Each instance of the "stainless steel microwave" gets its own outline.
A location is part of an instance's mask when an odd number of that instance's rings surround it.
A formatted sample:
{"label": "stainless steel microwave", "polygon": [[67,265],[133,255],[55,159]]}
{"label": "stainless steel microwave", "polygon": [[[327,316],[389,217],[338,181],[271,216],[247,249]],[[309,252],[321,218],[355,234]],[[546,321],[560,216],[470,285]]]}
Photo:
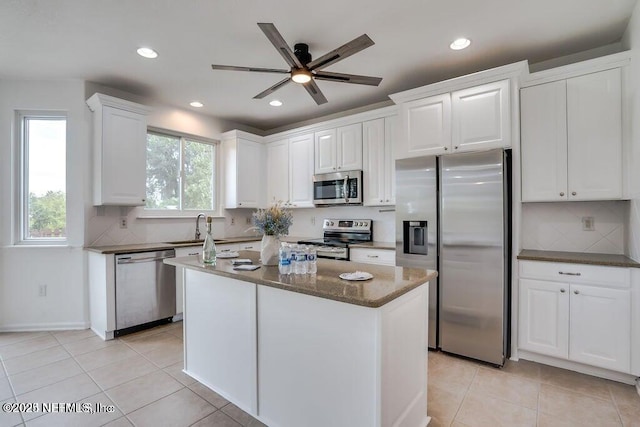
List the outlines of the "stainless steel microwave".
{"label": "stainless steel microwave", "polygon": [[314,205],[346,205],[353,204],[355,205],[362,204],[362,170],[346,171],[324,174],[316,174],[313,178]]}

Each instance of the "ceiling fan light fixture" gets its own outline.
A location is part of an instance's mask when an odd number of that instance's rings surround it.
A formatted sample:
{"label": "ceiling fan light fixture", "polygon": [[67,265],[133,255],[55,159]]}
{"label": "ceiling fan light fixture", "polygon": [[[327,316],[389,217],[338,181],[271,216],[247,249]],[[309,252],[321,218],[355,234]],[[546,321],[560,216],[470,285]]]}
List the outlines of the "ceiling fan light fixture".
{"label": "ceiling fan light fixture", "polygon": [[294,82],[302,84],[307,83],[312,79],[311,72],[307,71],[309,70],[301,69],[291,70],[291,77]]}
{"label": "ceiling fan light fixture", "polygon": [[470,39],[464,38],[459,38],[455,40],[450,44],[450,48],[453,50],[460,50],[464,49],[469,46],[471,42]]}
{"label": "ceiling fan light fixture", "polygon": [[279,100],[275,99],[269,102],[269,103],[271,106],[278,107],[283,105],[283,102]]}
{"label": "ceiling fan light fixture", "polygon": [[146,47],[141,47],[137,49],[137,53],[144,58],[153,59],[158,57],[158,53],[154,50],[150,48]]}

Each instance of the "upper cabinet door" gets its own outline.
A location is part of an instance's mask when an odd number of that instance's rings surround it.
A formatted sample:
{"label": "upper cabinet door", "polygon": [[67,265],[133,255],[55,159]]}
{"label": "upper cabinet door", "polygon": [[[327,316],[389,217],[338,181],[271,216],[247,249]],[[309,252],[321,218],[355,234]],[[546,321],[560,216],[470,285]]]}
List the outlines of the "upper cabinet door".
{"label": "upper cabinet door", "polygon": [[146,116],[138,113],[105,106],[103,110],[102,145],[102,162],[101,191],[95,193],[100,195],[100,200],[94,199],[94,205],[144,205],[146,197],[146,133],[147,129]]}
{"label": "upper cabinet door", "polygon": [[509,80],[505,80],[458,91],[452,93],[453,125],[452,134],[452,144],[454,152],[465,151],[475,151],[493,148],[507,147],[511,146],[511,137]]}
{"label": "upper cabinet door", "polygon": [[396,116],[385,117],[385,200],[384,204],[395,205],[395,196],[396,192],[395,177],[395,146],[398,139],[398,117]]}
{"label": "upper cabinet door", "polygon": [[289,140],[283,140],[272,143],[267,146],[267,204],[271,205],[277,202],[281,202],[286,203],[289,199]]}
{"label": "upper cabinet door", "polygon": [[402,135],[396,147],[396,158],[400,159],[428,155],[442,154],[450,151],[451,141],[451,98],[449,93],[445,94],[403,103],[401,107],[402,127]]}
{"label": "upper cabinet door", "polygon": [[358,123],[337,128],[337,168],[339,171],[348,170],[361,170],[363,167],[363,146],[362,127],[361,123]]}
{"label": "upper cabinet door", "polygon": [[329,173],[337,171],[336,130],[334,129],[330,129],[325,131],[315,132],[315,173],[319,174],[322,173]]}
{"label": "upper cabinet door", "polygon": [[520,93],[521,119],[522,201],[542,201],[567,200],[567,150],[566,97],[566,82],[563,80],[522,89]]}
{"label": "upper cabinet door", "polygon": [[365,184],[363,188],[363,204],[370,206],[383,205],[385,196],[385,119],[381,118],[376,120],[368,121],[363,123],[363,158],[364,156],[363,179]]}
{"label": "upper cabinet door", "polygon": [[289,161],[290,191],[289,206],[294,208],[307,207],[314,207],[313,202],[313,189],[312,180],[314,172],[314,134],[307,134],[290,139],[289,144]]}
{"label": "upper cabinet door", "polygon": [[93,144],[93,201],[94,205],[144,206],[146,198],[146,167],[147,115],[152,109],[143,105],[101,94],[97,92],[86,101],[93,114]]}
{"label": "upper cabinet door", "polygon": [[263,176],[263,145],[252,141],[238,139],[237,154],[237,186],[236,190],[237,202],[237,207],[248,208],[257,208],[261,207],[264,193],[264,180],[259,178]]}
{"label": "upper cabinet door", "polygon": [[568,187],[570,200],[618,199],[622,197],[622,149],[621,70],[618,68],[573,78],[567,80],[568,142],[568,164],[569,174]]}

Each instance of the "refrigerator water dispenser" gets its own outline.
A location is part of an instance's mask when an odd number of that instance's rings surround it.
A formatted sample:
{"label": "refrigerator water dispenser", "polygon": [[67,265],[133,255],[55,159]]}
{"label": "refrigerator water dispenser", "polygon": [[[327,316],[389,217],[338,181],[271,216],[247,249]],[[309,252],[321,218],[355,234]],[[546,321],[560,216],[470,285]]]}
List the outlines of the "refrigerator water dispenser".
{"label": "refrigerator water dispenser", "polygon": [[403,221],[403,231],[404,253],[410,254],[427,255],[427,247],[428,243],[427,234],[427,221]]}

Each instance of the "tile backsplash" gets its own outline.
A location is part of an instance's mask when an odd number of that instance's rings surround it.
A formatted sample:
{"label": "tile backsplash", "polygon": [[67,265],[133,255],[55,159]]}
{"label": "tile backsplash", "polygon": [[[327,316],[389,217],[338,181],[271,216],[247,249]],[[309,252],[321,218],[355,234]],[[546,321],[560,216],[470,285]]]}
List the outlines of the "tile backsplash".
{"label": "tile backsplash", "polygon": [[[582,252],[616,254],[626,254],[627,240],[627,219],[629,207],[629,201],[599,201],[595,202],[564,202],[542,203],[522,203],[522,249]],[[583,230],[582,217],[592,217],[594,222],[594,231]]]}

